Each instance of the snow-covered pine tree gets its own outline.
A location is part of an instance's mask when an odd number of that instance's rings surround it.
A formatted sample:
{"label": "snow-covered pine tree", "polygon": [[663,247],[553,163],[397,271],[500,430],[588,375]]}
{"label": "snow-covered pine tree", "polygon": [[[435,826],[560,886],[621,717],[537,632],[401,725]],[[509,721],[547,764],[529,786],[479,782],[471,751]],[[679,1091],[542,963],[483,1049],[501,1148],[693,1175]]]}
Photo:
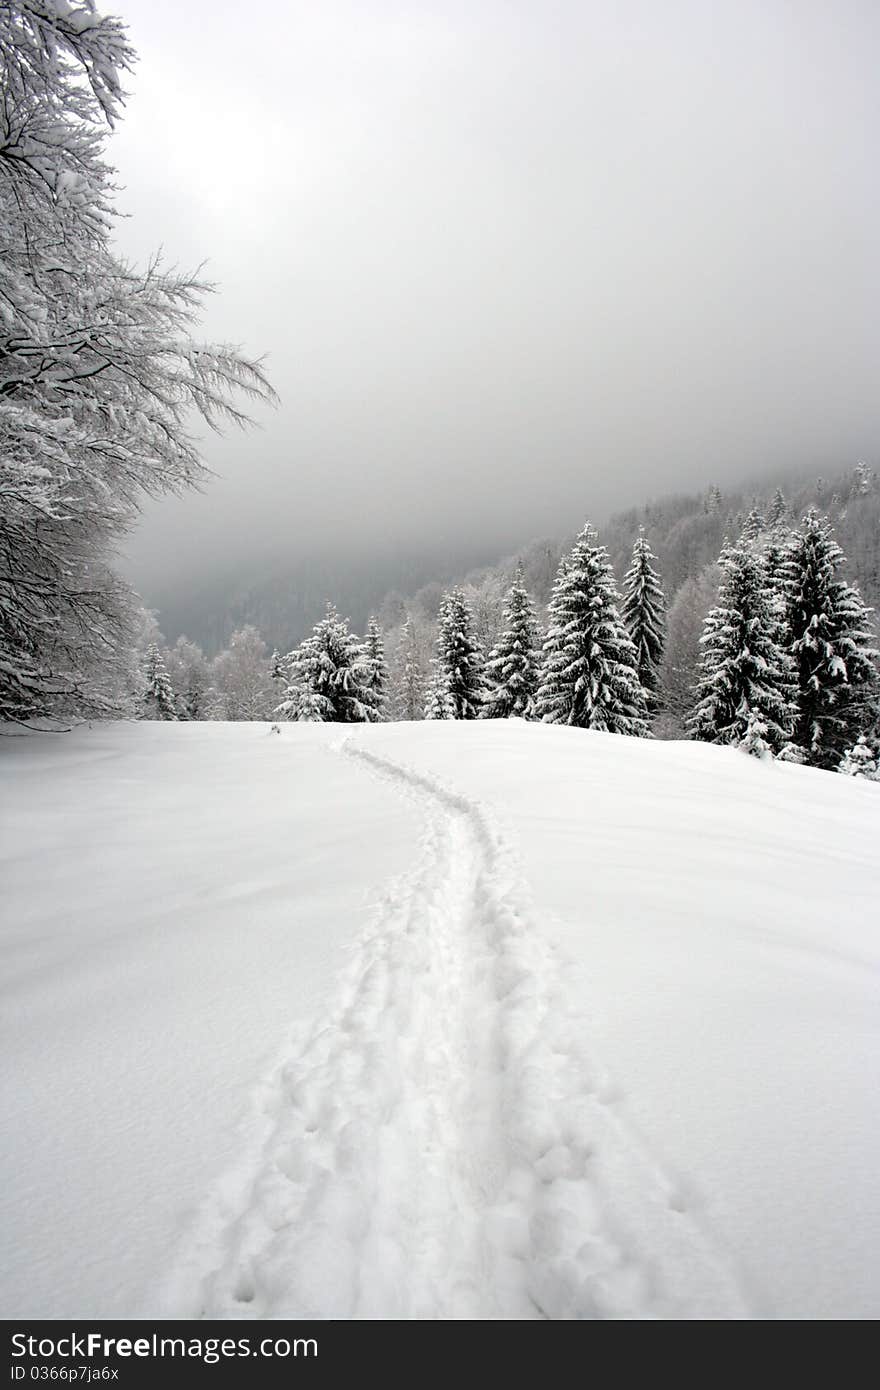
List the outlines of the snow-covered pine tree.
{"label": "snow-covered pine tree", "polygon": [[483,654],[473,634],[472,616],[466,598],[460,589],[456,588],[444,595],[439,608],[435,660],[425,718],[445,718],[449,715],[428,712],[432,705],[436,708],[438,700],[445,708],[447,697],[453,710],[452,718],[461,720],[476,719],[479,715],[484,693],[483,680]]}
{"label": "snow-covered pine tree", "polygon": [[877,472],[864,461],[860,461],[854,468],[850,497],[866,496],[875,491],[877,484]]}
{"label": "snow-covered pine tree", "polygon": [[424,719],[429,720],[454,720],[458,718],[456,704],[450,689],[449,675],[443,664],[436,657],[431,660],[431,674],[424,709]]}
{"label": "snow-covered pine tree", "polygon": [[839,765],[839,771],[845,775],[856,777],[863,777],[872,780],[878,780],[878,767],[876,758],[864,735],[860,735],[853,746],[847,750]]}
{"label": "snow-covered pine tree", "polygon": [[425,696],[419,648],[411,615],[407,614],[400,636],[396,653],[394,673],[393,706],[394,715],[402,720],[415,721],[425,717]]}
{"label": "snow-covered pine tree", "polygon": [[765,528],[766,523],[757,506],[753,505],[746,518],[739,539],[739,545],[743,547],[755,544],[760,538]]}
{"label": "snow-covered pine tree", "polygon": [[536,702],[536,715],[545,722],[640,736],[647,734],[645,694],[638,677],[636,651],[620,615],[619,598],[606,548],[598,544],[595,530],[587,524],[579,536],[570,554],[562,559],[549,608],[550,623],[544,646],[544,664]]}
{"label": "snow-covered pine tree", "polygon": [[289,683],[284,699],[275,712],[288,720],[346,723],[377,722],[379,715],[371,685],[373,673],[363,645],[332,604],[328,604],[325,617],[316,624],[312,633],[285,661],[289,674]]}
{"label": "snow-covered pine tree", "polygon": [[772,750],[767,740],[768,729],[762,717],[753,710],[750,710],[748,718],[745,733],[738,746],[745,753],[760,758],[772,758]]}
{"label": "snow-covered pine tree", "polygon": [[722,495],[717,485],[713,484],[709,489],[706,497],[705,506],[706,513],[710,515],[716,515],[721,511]]}
{"label": "snow-covered pine tree", "polygon": [[274,716],[293,722],[333,722],[333,702],[327,692],[320,686],[319,677],[321,666],[320,649],[314,632],[282,658],[283,666],[284,696],[273,712]]}
{"label": "snow-covered pine tree", "polygon": [[656,560],[641,527],[639,535],[634,544],[631,565],[625,577],[622,616],[637,652],[637,670],[649,710],[656,707],[661,665],[665,636],[666,603],[659,575],[654,567]]}
{"label": "snow-covered pine tree", "polygon": [[771,530],[786,524],[787,508],[784,496],[781,489],[777,488],[774,494],[767,516],[767,527]]}
{"label": "snow-covered pine tree", "polygon": [[812,508],[791,543],[784,568],[786,641],[795,672],[796,718],[793,739],[806,750],[811,765],[833,770],[858,737],[873,726],[880,676],[870,623],[870,613],[857,590],[838,576],[845,557],[834,539],[830,522]]}
{"label": "snow-covered pine tree", "polygon": [[803,749],[794,743],[790,741],[784,744],[782,748],[776,756],[778,761],[791,763],[795,765],[805,765],[807,762],[807,756]]}
{"label": "snow-covered pine tree", "polygon": [[792,675],[789,659],[774,637],[778,617],[768,592],[761,558],[749,547],[726,547],[718,561],[723,574],[717,604],[707,616],[702,641],[704,652],[695,706],[686,725],[693,738],[714,743],[746,745],[760,723],[761,738],[777,753],[790,738],[794,713]]}
{"label": "snow-covered pine tree", "polygon": [[539,631],[533,602],[524,584],[523,567],[520,562],[507,596],[504,612],[504,628],[486,663],[485,673],[487,692],[481,712],[481,718],[532,718],[540,674]]}
{"label": "snow-covered pine tree", "polygon": [[774,616],[773,635],[777,644],[787,651],[788,645],[786,622],[786,571],[789,550],[793,534],[783,518],[767,528],[760,538],[760,554],[764,569],[766,589]]}
{"label": "snow-covered pine tree", "polygon": [[385,653],[383,632],[375,616],[370,615],[364,642],[365,656],[371,673],[370,686],[377,715],[381,720],[387,717],[388,688],[389,676]]}
{"label": "snow-covered pine tree", "polygon": [[761,553],[765,576],[766,592],[773,621],[771,631],[775,642],[783,651],[788,652],[785,586],[784,574],[788,547],[791,538],[780,535],[770,538]]}
{"label": "snow-covered pine tree", "polygon": [[168,672],[157,645],[152,643],[148,649],[145,662],[145,671],[146,683],[143,698],[143,719],[173,721],[179,719],[175,695]]}

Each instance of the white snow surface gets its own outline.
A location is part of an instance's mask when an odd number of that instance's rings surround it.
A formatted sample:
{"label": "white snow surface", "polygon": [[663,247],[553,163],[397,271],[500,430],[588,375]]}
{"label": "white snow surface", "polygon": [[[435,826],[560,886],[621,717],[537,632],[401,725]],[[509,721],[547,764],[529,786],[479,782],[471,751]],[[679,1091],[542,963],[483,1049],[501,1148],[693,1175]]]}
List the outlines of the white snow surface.
{"label": "white snow surface", "polygon": [[0,871],[3,1161],[0,1173],[0,1317],[867,1318],[880,1315],[880,913],[880,786],[704,745],[631,739],[512,721],[355,726],[138,723],[0,739]]}

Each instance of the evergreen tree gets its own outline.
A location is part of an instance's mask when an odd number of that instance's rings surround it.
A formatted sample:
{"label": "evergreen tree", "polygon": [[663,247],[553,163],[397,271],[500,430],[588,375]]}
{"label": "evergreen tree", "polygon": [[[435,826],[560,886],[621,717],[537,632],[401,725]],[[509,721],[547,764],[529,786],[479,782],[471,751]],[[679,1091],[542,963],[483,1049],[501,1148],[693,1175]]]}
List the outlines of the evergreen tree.
{"label": "evergreen tree", "polygon": [[[445,595],[439,609],[435,660],[428,705],[450,701],[454,719],[474,719],[478,717],[483,699],[483,655],[474,637],[471,610],[461,590],[456,588]],[[450,717],[444,714],[429,713],[426,706],[426,718]]]}
{"label": "evergreen tree", "polygon": [[845,775],[856,777],[863,777],[873,780],[878,780],[878,768],[875,756],[864,736],[860,735],[855,744],[847,750],[839,765],[839,771]]}
{"label": "evergreen tree", "polygon": [[636,651],[620,615],[619,598],[606,548],[597,544],[596,533],[588,524],[560,566],[549,609],[550,623],[544,647],[544,666],[536,702],[537,716],[547,722],[632,735],[647,734],[645,695],[638,677]]}
{"label": "evergreen tree", "polygon": [[764,569],[766,590],[772,613],[772,634],[777,644],[787,651],[788,647],[786,620],[786,575],[789,551],[792,540],[792,533],[783,522],[779,522],[765,534],[760,552]]}
{"label": "evergreen tree", "polygon": [[373,672],[363,644],[351,633],[347,621],[341,618],[332,604],[328,604],[325,617],[316,624],[312,633],[285,661],[290,678],[285,697],[275,712],[288,720],[345,723],[376,722],[379,716],[372,685]]}
{"label": "evergreen tree", "polygon": [[753,506],[746,517],[739,539],[739,545],[743,547],[752,545],[758,541],[765,528],[765,520],[758,510],[757,506]]}
{"label": "evergreen tree", "polygon": [[394,711],[396,716],[407,721],[421,720],[424,716],[425,695],[419,647],[411,616],[407,614],[396,651],[394,690]]}
{"label": "evergreen tree", "polygon": [[458,718],[456,706],[450,687],[449,673],[439,659],[434,658],[431,663],[432,671],[425,704],[424,716],[426,720],[454,720]]}
{"label": "evergreen tree", "polygon": [[534,605],[523,583],[523,568],[521,563],[508,593],[504,614],[504,630],[490,654],[486,667],[487,694],[481,713],[482,718],[532,717],[540,674],[539,651],[539,634]]}
{"label": "evergreen tree", "polygon": [[807,761],[807,757],[803,749],[791,741],[785,743],[780,751],[777,755],[777,760],[783,762],[788,762],[797,765],[805,765]]}
{"label": "evergreen tree", "polygon": [[785,524],[787,509],[785,499],[781,489],[777,488],[774,494],[767,516],[767,527],[772,530]]}
{"label": "evergreen tree", "polygon": [[784,569],[786,638],[795,673],[797,708],[794,741],[806,750],[810,764],[829,769],[836,767],[861,733],[871,728],[880,678],[867,609],[858,591],[840,578],[838,573],[844,559],[827,520],[812,508],[791,544]]}
{"label": "evergreen tree", "polygon": [[791,666],[787,656],[773,637],[777,617],[767,587],[761,559],[750,548],[726,548],[719,561],[723,575],[718,602],[706,619],[702,642],[704,649],[695,707],[688,721],[688,728],[694,738],[709,742],[744,745],[758,733],[775,753],[789,740],[794,712]]}
{"label": "evergreen tree", "polygon": [[273,711],[274,715],[292,722],[334,722],[335,703],[327,689],[328,680],[321,681],[322,664],[319,640],[315,632],[284,658],[286,683],[283,698]]}
{"label": "evergreen tree", "polygon": [[175,696],[167,670],[157,645],[153,643],[148,648],[145,666],[146,686],[143,698],[143,717],[147,719],[172,721],[178,718]]}
{"label": "evergreen tree", "polygon": [[720,512],[722,501],[722,495],[717,485],[713,484],[708,491],[705,504],[705,512],[710,515],[715,515]]}
{"label": "evergreen tree", "polygon": [[772,756],[772,750],[768,741],[768,731],[766,722],[752,709],[749,713],[744,735],[738,746],[742,751],[759,758],[767,758]]}
{"label": "evergreen tree", "polygon": [[656,706],[656,693],[658,689],[665,634],[666,601],[659,576],[654,567],[656,559],[641,528],[633,547],[631,565],[625,577],[622,614],[637,654],[637,671],[649,708]]}
{"label": "evergreen tree", "polygon": [[376,618],[371,615],[369,619],[364,643],[365,655],[370,671],[370,687],[377,716],[381,719],[386,718],[389,674],[385,655],[383,634]]}
{"label": "evergreen tree", "polygon": [[850,495],[852,497],[865,496],[871,493],[876,489],[877,481],[877,472],[862,460],[854,468]]}

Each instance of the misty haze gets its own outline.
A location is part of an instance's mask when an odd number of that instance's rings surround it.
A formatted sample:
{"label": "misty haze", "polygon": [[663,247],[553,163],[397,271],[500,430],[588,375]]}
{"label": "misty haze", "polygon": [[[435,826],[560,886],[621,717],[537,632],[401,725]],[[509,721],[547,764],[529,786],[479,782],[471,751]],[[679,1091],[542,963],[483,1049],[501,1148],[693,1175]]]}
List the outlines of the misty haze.
{"label": "misty haze", "polygon": [[[880,939],[880,391],[880,8],[866,0],[559,0],[268,0],[255,8],[218,0],[0,0],[0,868],[1,1042],[0,1315],[10,1326],[11,1379],[146,1383],[181,1368],[193,1385],[242,1358],[255,1385],[296,1374],[291,1361],[341,1352],[362,1375],[365,1321],[873,1319],[880,1315]],[[514,1343],[491,1327],[478,1335],[496,1367]]]}
{"label": "misty haze", "polygon": [[200,495],[150,506],[129,544],[129,573],[173,640],[193,590],[205,622],[252,582],[307,583],[311,568],[371,593],[494,559],[537,536],[569,535],[584,522],[671,492],[832,470],[876,455],[880,437],[879,184],[877,169],[879,13],[873,4],[655,3],[268,4],[254,26],[242,25],[240,5],[218,1],[206,26],[200,5],[130,0],[124,12],[141,59],[111,152],[121,180],[119,247],[141,261],[160,245],[184,268],[207,262],[222,291],[205,314],[209,334],[262,354],[282,406],[260,415],[260,432],[205,440],[204,458],[219,476]]}

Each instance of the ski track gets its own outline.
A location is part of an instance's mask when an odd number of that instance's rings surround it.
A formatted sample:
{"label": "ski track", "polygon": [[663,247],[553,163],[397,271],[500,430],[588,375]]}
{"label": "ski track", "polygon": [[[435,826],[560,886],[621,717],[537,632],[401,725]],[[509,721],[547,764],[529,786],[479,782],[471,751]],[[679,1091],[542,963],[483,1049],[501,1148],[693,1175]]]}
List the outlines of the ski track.
{"label": "ski track", "polygon": [[751,1316],[740,1282],[692,1204],[686,1186],[671,1179],[626,1126],[607,1078],[590,1063],[585,1023],[567,1006],[561,964],[537,927],[516,859],[489,810],[422,774],[357,746],[349,738],[337,749],[408,797],[425,826],[417,865],[386,889],[358,943],[335,1008],[307,1034],[261,1088],[262,1129],[241,1166],[211,1197],[168,1298],[178,1315],[220,1318],[723,1318]]}

